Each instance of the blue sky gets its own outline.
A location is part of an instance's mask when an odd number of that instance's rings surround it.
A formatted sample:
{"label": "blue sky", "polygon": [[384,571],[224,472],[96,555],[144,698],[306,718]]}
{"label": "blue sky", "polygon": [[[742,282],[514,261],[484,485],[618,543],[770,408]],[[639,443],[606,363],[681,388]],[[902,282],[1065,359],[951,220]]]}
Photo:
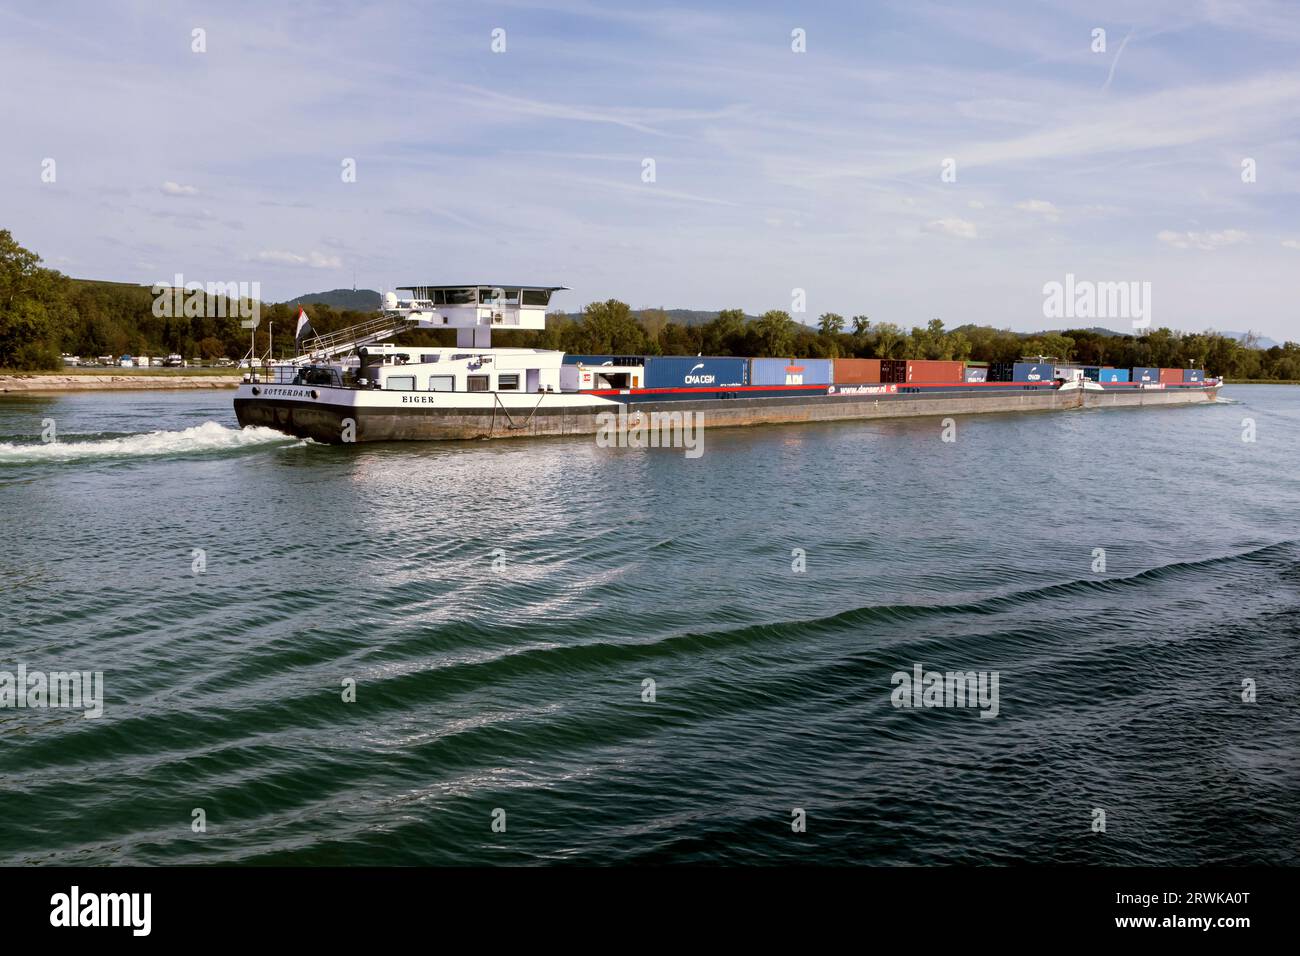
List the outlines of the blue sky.
{"label": "blue sky", "polygon": [[[1151,282],[1153,324],[1185,329],[1255,329],[1277,339],[1297,339],[1300,266],[1300,4],[1259,2],[1068,2],[694,3],[679,7],[561,0],[541,3],[293,3],[62,3],[0,9],[0,225],[69,275],[150,283],[182,273],[188,281],[258,281],[269,300],[350,284],[380,289],[410,282],[530,282],[570,285],[557,307],[617,296],[639,307],[791,309],[793,289],[806,290],[806,321],[827,310],[910,326],[935,318],[1023,329],[1046,327],[1043,284],[1065,279]],[[191,52],[193,29],[206,30],[206,53]],[[341,181],[343,159],[356,159],[356,182]],[[55,159],[56,182],[40,181],[44,159]],[[1106,29],[1106,52],[1093,52],[1093,29]],[[791,50],[794,29],[806,31],[806,53]],[[1256,181],[1242,182],[1242,160],[1255,160]],[[491,51],[494,29],[505,30],[506,52]],[[642,181],[645,159],[655,160],[655,182]],[[955,161],[956,181],[940,177],[947,158]]]}

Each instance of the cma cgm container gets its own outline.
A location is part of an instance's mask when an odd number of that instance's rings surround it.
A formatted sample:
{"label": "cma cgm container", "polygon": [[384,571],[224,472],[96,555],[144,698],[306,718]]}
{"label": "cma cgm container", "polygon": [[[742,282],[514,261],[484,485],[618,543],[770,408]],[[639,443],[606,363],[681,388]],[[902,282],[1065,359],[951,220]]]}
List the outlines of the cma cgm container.
{"label": "cma cgm container", "polygon": [[822,359],[755,358],[750,360],[750,374],[749,385],[793,385],[830,384],[832,380],[831,373],[831,359]]}
{"label": "cma cgm container", "polygon": [[1104,383],[1129,382],[1130,378],[1129,370],[1125,369],[1105,368],[1099,369],[1099,382]]}
{"label": "cma cgm container", "polygon": [[872,384],[881,382],[881,359],[838,358],[833,360],[833,381],[837,384]]}
{"label": "cma cgm container", "polygon": [[1183,382],[1204,382],[1205,379],[1204,370],[1200,369],[1185,369],[1183,375]]}
{"label": "cma cgm container", "polygon": [[1184,370],[1180,368],[1160,368],[1160,382],[1164,384],[1181,384],[1183,381]]}
{"label": "cma cgm container", "polygon": [[881,383],[905,383],[906,379],[908,362],[904,360],[881,360]]}
{"label": "cma cgm container", "polygon": [[963,377],[965,382],[985,382],[989,381],[990,368],[987,366],[981,366],[969,365],[965,368]]}
{"label": "cma cgm container", "polygon": [[1158,383],[1160,380],[1160,369],[1156,368],[1146,368],[1136,367],[1132,369],[1132,381],[1138,383]]}
{"label": "cma cgm container", "polygon": [[959,383],[963,381],[964,363],[960,361],[930,360],[915,360],[907,362],[906,381],[910,383]]}
{"label": "cma cgm container", "polygon": [[1018,362],[1013,365],[1013,381],[1020,382],[1053,382],[1054,366],[1049,363],[1032,363]]}
{"label": "cma cgm container", "polygon": [[645,358],[646,378],[645,388],[697,388],[742,386],[748,384],[749,360],[744,358],[722,357],[696,357],[657,356]]}

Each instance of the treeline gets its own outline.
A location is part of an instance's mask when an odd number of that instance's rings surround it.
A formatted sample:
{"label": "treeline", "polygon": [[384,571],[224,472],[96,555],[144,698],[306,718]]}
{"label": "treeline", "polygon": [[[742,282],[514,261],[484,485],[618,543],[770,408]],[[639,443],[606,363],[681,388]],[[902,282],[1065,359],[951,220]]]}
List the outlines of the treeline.
{"label": "treeline", "polygon": [[[1199,367],[1231,379],[1300,380],[1300,345],[1291,342],[1265,350],[1213,333],[1185,334],[1161,328],[1136,335],[1105,335],[1089,330],[1026,334],[969,324],[948,330],[939,319],[909,330],[859,314],[849,319],[827,312],[813,328],[776,309],[751,320],[739,309],[722,310],[712,321],[692,326],[674,322],[664,310],[635,310],[616,300],[589,304],[581,315],[548,314],[545,331],[494,332],[494,345],[557,349],[579,354],[915,358],[1005,361],[1039,355],[1063,361],[1112,366]],[[240,306],[250,303],[200,294],[196,308],[174,309],[172,315],[155,315],[155,297],[149,287],[71,279],[41,266],[39,257],[16,243],[8,231],[0,230],[0,367],[26,370],[57,369],[62,352],[85,357],[180,354],[187,359],[239,358],[249,353],[250,333],[240,327]],[[264,355],[273,344],[276,357],[294,356],[293,335],[299,308],[285,304],[261,304],[255,354]],[[364,321],[374,314],[312,305],[305,307],[315,331],[325,333]],[[400,337],[405,344],[454,345],[454,330],[415,330]]]}

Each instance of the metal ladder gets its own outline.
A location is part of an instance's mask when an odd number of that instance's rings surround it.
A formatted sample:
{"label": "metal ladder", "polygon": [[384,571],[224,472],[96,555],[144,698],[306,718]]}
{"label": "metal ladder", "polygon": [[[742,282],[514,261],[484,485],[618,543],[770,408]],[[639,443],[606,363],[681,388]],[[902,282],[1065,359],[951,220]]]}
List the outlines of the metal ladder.
{"label": "metal ladder", "polygon": [[306,341],[300,359],[319,358],[328,358],[349,352],[358,347],[383,340],[415,326],[417,322],[403,315],[382,314],[349,327],[314,337]]}

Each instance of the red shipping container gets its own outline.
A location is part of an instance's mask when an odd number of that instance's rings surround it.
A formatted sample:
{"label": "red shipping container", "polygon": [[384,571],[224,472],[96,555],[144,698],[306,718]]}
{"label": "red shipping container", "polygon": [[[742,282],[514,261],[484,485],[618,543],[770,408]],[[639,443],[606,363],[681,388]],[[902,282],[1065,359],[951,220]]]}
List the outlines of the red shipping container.
{"label": "red shipping container", "polygon": [[909,360],[907,364],[907,373],[906,382],[911,383],[963,383],[965,363],[961,361],[927,360]]}
{"label": "red shipping container", "polygon": [[881,360],[877,359],[847,358],[835,358],[833,362],[833,383],[838,384],[875,384],[881,382]]}
{"label": "red shipping container", "polygon": [[1160,382],[1163,384],[1181,384],[1183,381],[1184,370],[1180,368],[1175,369],[1167,368],[1160,368]]}

